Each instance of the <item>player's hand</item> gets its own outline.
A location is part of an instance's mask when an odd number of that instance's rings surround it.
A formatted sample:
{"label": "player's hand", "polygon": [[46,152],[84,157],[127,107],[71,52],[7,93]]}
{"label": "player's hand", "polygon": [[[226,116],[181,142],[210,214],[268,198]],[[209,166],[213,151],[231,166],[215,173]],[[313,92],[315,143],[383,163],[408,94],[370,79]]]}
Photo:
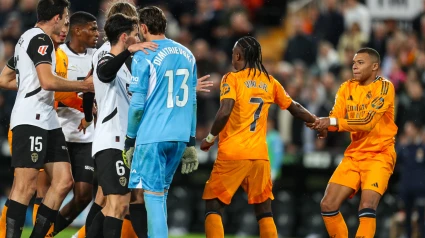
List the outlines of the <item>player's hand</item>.
{"label": "player's hand", "polygon": [[85,84],[85,88],[84,92],[93,92],[94,94],[94,91],[93,76],[91,75],[87,77],[81,82]]}
{"label": "player's hand", "polygon": [[330,125],[330,118],[328,117],[321,117],[323,118],[316,119],[316,121],[312,123],[306,123],[306,126],[310,128],[315,130],[320,131],[327,129]]}
{"label": "player's hand", "polygon": [[182,157],[182,166],[181,173],[184,174],[188,174],[198,169],[199,162],[198,161],[196,149],[194,146],[187,146]]}
{"label": "player's hand", "polygon": [[154,52],[158,48],[158,44],[157,44],[153,42],[144,42],[140,43],[137,43],[132,45],[128,47],[128,51],[129,49],[130,53],[134,53],[138,51],[141,51],[148,55],[149,54],[147,50],[145,49],[148,49]]}
{"label": "player's hand", "polygon": [[328,131],[329,130],[325,129],[318,132],[320,133],[316,136],[320,139],[325,139],[327,137]]}
{"label": "player's hand", "polygon": [[196,92],[210,92],[210,90],[206,88],[208,88],[213,86],[213,82],[211,81],[204,81],[210,77],[210,75],[206,75],[202,77],[197,79],[197,83]]}
{"label": "player's hand", "polygon": [[123,160],[126,166],[130,169],[131,167],[132,160],[134,151],[134,147],[136,139],[135,138],[131,138],[127,136],[126,137],[123,153],[122,151],[122,154]]}
{"label": "player's hand", "polygon": [[78,128],[79,131],[83,130],[83,134],[85,134],[86,130],[93,122],[93,120],[89,122],[86,121],[84,117],[83,120],[82,118],[80,124]]}
{"label": "player's hand", "polygon": [[210,150],[211,146],[215,145],[214,144],[214,140],[212,143],[207,142],[206,139],[203,139],[201,143],[200,148],[201,150],[206,152]]}

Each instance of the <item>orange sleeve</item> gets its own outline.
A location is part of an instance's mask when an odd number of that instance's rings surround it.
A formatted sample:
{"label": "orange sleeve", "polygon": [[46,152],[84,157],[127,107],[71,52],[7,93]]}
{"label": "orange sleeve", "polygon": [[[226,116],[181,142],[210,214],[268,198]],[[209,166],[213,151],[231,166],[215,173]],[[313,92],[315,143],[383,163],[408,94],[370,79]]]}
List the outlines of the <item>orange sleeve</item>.
{"label": "orange sleeve", "polygon": [[55,100],[56,102],[60,102],[65,105],[72,108],[82,111],[82,99],[79,97],[78,97],[77,93],[73,92],[55,92]]}
{"label": "orange sleeve", "polygon": [[220,97],[220,101],[223,99],[227,99],[225,98],[236,100],[236,77],[231,73],[227,73],[223,78],[221,82]]}
{"label": "orange sleeve", "polygon": [[358,132],[359,131],[371,131],[391,105],[394,105],[395,93],[394,87],[392,83],[386,80],[382,81],[381,90],[376,90],[377,93],[371,97],[374,98],[368,106],[366,115],[362,118],[356,119],[352,119],[338,118],[339,130],[340,131]]}
{"label": "orange sleeve", "polygon": [[[347,87],[347,83],[343,83],[338,90],[338,92],[336,93],[334,106],[330,112],[329,117],[338,118],[345,118],[346,114],[346,110],[345,99],[346,101],[345,94],[345,88]],[[331,126],[327,128],[330,131],[338,131],[338,128],[334,126]]]}
{"label": "orange sleeve", "polygon": [[284,89],[283,87],[275,78],[271,77],[274,82],[274,103],[278,104],[281,109],[284,110],[288,108],[291,104],[292,103],[292,99],[289,95]]}
{"label": "orange sleeve", "polygon": [[73,98],[77,97],[77,93],[75,92],[55,92],[54,95],[55,101],[61,101],[66,99]]}

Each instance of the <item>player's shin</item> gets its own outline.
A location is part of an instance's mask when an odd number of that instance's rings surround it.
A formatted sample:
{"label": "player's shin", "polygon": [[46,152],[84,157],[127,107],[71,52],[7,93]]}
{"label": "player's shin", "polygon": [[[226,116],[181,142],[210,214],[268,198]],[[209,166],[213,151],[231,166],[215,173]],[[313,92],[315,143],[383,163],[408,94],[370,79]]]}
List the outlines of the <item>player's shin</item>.
{"label": "player's shin", "polygon": [[221,213],[218,211],[207,211],[205,217],[205,229],[206,237],[209,238],[219,238],[224,237],[224,229],[223,227]]}
{"label": "player's shin", "polygon": [[102,212],[98,212],[93,220],[91,225],[89,226],[91,227],[86,227],[87,238],[91,238],[104,237],[103,234],[103,226],[105,218],[105,216]]}
{"label": "player's shin", "polygon": [[36,220],[32,233],[30,237],[45,237],[55,220],[58,213],[58,210],[54,210],[48,207],[42,203],[39,208],[37,213]]}
{"label": "player's shin", "polygon": [[168,237],[168,229],[166,217],[164,213],[158,211],[164,211],[164,195],[154,194],[145,191],[144,198],[146,206],[148,221],[148,232],[150,238],[157,238]]}
{"label": "player's shin", "polygon": [[7,199],[4,206],[2,210],[1,218],[0,219],[0,238],[6,237],[6,215],[8,208],[9,203],[9,199]]}
{"label": "player's shin", "polygon": [[87,216],[86,221],[85,228],[84,228],[86,232],[88,231],[94,220],[97,214],[102,210],[102,206],[101,206],[94,202],[91,207]]}
{"label": "player's shin", "polygon": [[108,216],[106,216],[104,221],[103,228],[103,233],[105,238],[120,238],[121,236],[122,227],[123,223],[123,220],[114,217]]}
{"label": "player's shin", "polygon": [[142,238],[147,237],[148,232],[147,227],[147,212],[145,206],[145,204],[139,203],[133,203],[135,204],[130,204],[130,216],[131,222],[136,233],[139,238]]}
{"label": "player's shin", "polygon": [[373,209],[369,208],[365,208],[359,211],[359,218],[360,224],[355,237],[373,238],[375,234],[376,228],[376,211]]}
{"label": "player's shin", "polygon": [[32,220],[33,218],[32,222],[34,226],[35,224],[36,218],[39,207],[43,200],[43,198],[41,197],[36,197],[34,201],[33,209]]}
{"label": "player's shin", "polygon": [[339,211],[327,212],[322,212],[322,217],[324,221],[327,231],[330,237],[335,236],[335,237],[348,238],[348,230],[346,224],[342,215]]}
{"label": "player's shin", "polygon": [[260,234],[260,238],[277,238],[277,231],[276,226],[273,219],[273,214],[270,212],[257,216],[257,221],[259,225]]}
{"label": "player's shin", "polygon": [[25,221],[25,218],[27,207],[28,206],[17,202],[13,200],[9,200],[9,204],[6,216],[6,237],[10,237],[13,238],[17,237],[21,237],[21,235]]}

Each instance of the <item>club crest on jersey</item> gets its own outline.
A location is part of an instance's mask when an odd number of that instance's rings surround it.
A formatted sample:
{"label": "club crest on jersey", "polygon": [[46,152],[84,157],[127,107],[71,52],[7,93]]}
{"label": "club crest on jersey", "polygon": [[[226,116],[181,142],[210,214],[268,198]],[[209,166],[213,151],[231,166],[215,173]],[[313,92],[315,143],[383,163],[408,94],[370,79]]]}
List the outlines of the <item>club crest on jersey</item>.
{"label": "club crest on jersey", "polygon": [[126,186],[127,182],[127,177],[126,179],[123,175],[123,177],[120,177],[119,180],[120,183],[123,187]]}
{"label": "club crest on jersey", "polygon": [[31,156],[31,160],[34,162],[32,163],[36,163],[38,160],[38,154],[36,153],[32,153]]}
{"label": "club crest on jersey", "polygon": [[230,92],[230,86],[226,83],[225,82],[222,86],[220,96],[223,96]]}
{"label": "club crest on jersey", "polygon": [[39,54],[43,56],[47,54],[47,50],[49,46],[47,45],[41,45],[43,46],[39,46],[38,51]]}

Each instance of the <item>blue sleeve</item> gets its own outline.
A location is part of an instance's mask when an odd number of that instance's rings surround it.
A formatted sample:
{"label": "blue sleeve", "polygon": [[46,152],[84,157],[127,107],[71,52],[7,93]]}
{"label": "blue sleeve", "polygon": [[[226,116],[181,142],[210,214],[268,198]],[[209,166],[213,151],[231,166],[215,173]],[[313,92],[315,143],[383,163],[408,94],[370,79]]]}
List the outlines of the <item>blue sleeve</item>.
{"label": "blue sleeve", "polygon": [[145,60],[143,57],[139,57],[137,53],[133,58],[132,65],[132,78],[129,90],[132,94],[128,115],[128,119],[127,136],[131,138],[136,138],[143,114],[147,95],[149,86],[149,65]]}
{"label": "blue sleeve", "polygon": [[191,137],[195,137],[196,133],[197,115],[197,97],[196,93],[197,81],[197,69],[196,64],[195,62],[193,69],[192,75],[193,79],[193,89],[192,87],[193,93],[193,113],[192,118],[191,133]]}

